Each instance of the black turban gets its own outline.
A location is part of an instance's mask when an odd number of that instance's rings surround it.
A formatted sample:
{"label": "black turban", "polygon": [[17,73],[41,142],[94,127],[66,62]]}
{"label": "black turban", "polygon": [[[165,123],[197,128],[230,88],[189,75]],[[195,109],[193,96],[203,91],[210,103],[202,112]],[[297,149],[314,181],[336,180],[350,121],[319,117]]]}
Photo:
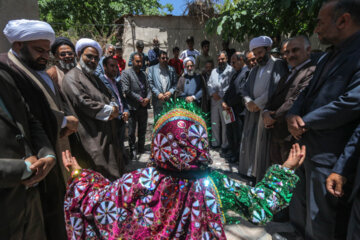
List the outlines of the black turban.
{"label": "black turban", "polygon": [[63,45],[67,45],[71,47],[74,52],[75,52],[75,47],[72,42],[71,42],[69,38],[65,37],[57,37],[51,47],[51,51],[53,55],[55,55],[57,48]]}

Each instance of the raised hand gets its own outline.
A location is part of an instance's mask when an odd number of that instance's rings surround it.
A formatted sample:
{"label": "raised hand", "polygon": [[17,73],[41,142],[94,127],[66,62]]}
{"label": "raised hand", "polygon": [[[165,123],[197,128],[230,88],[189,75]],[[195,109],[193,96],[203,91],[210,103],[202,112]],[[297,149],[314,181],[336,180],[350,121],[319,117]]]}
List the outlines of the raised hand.
{"label": "raised hand", "polygon": [[300,149],[300,145],[298,143],[294,144],[293,144],[289,154],[289,156],[288,158],[282,166],[290,169],[293,170],[300,166],[303,162],[305,158],[306,154],[306,148],[304,144]]}
{"label": "raised hand", "polygon": [[62,159],[64,167],[68,170],[67,171],[71,172],[78,169],[80,170],[81,168],[77,161],[75,157],[72,156],[70,151],[69,150],[65,150],[67,151],[62,152]]}

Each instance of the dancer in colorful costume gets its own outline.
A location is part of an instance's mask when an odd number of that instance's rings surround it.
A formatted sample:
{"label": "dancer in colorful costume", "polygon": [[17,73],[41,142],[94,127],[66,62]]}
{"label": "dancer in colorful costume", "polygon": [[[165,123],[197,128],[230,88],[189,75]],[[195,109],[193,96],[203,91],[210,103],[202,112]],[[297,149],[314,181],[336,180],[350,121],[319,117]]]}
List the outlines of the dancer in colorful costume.
{"label": "dancer in colorful costume", "polygon": [[[125,174],[118,180],[111,182],[98,173],[87,169],[81,169],[69,151],[63,153],[64,164],[72,173],[72,178],[69,183],[65,200],[65,210],[68,238],[73,239],[126,239],[131,240],[190,239],[226,239],[223,226],[227,223],[237,223],[241,217],[255,223],[262,224],[271,220],[273,213],[287,206],[291,198],[293,190],[298,179],[293,170],[301,164],[305,157],[305,147],[300,148],[297,144],[293,146],[289,158],[282,166],[274,165],[267,172],[263,180],[254,187],[249,187],[229,178],[225,175],[208,167],[210,163],[208,128],[205,118],[197,107],[184,101],[179,101],[167,105],[155,123],[151,146],[151,163],[149,167]],[[231,210],[233,215],[228,215]]]}

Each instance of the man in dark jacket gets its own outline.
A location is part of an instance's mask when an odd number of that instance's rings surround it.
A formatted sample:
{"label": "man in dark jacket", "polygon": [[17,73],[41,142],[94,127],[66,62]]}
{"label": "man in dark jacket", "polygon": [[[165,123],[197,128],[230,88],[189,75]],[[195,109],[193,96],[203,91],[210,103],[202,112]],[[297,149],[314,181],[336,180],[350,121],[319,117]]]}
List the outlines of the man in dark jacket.
{"label": "man in dark jacket", "polygon": [[111,91],[112,95],[115,99],[116,103],[119,107],[119,115],[116,120],[117,129],[120,147],[123,156],[125,161],[128,159],[127,154],[125,154],[124,142],[126,122],[128,121],[129,115],[129,111],[127,103],[122,90],[120,82],[116,82],[116,77],[119,72],[117,62],[117,60],[110,56],[103,59],[103,64],[104,70],[104,74],[100,76],[100,78],[108,89]]}
{"label": "man in dark jacket", "polygon": [[231,64],[235,71],[231,77],[230,83],[229,87],[225,93],[223,100],[222,106],[224,110],[230,111],[232,109],[235,117],[235,121],[231,123],[226,124],[226,133],[229,141],[230,149],[229,154],[224,157],[230,162],[237,162],[239,159],[239,152],[240,148],[242,131],[243,127],[244,115],[241,115],[244,110],[244,106],[242,101],[241,90],[245,84],[249,71],[249,70],[245,64],[246,60],[246,56],[240,53],[241,52],[236,52],[231,58]]}
{"label": "man in dark jacket", "polygon": [[346,198],[337,198],[327,193],[325,185],[325,181],[332,172],[341,173],[344,167],[343,163],[338,161],[340,155],[357,125],[360,114],[360,26],[360,2],[356,0],[340,0],[325,3],[320,10],[318,16],[318,24],[315,30],[321,42],[334,45],[332,49],[323,57],[318,62],[313,78],[308,86],[300,95],[289,112],[287,119],[289,132],[303,144],[307,146],[307,155],[304,165],[304,171],[297,172],[302,180],[297,186],[290,209],[290,217],[293,224],[301,235],[308,239],[345,239],[349,209]]}
{"label": "man in dark jacket", "polygon": [[270,154],[270,160],[272,164],[282,164],[287,158],[292,145],[294,141],[288,131],[285,117],[289,109],[290,109],[300,93],[309,83],[313,75],[315,67],[310,58],[311,47],[309,39],[305,36],[299,36],[289,40],[285,52],[288,57],[286,60],[291,67],[291,72],[281,79],[275,91],[268,101],[262,114],[265,128],[271,129]]}
{"label": "man in dark jacket", "polygon": [[[145,137],[147,125],[148,114],[147,110],[150,106],[149,105],[151,94],[148,81],[147,76],[145,72],[141,70],[143,62],[142,55],[136,52],[133,56],[132,67],[128,69],[124,70],[121,76],[121,86],[125,95],[129,108],[130,112],[129,123],[129,136],[130,158],[135,159],[138,151],[138,153],[145,153]],[[136,125],[138,125],[138,136],[137,153],[135,145],[136,139]]]}

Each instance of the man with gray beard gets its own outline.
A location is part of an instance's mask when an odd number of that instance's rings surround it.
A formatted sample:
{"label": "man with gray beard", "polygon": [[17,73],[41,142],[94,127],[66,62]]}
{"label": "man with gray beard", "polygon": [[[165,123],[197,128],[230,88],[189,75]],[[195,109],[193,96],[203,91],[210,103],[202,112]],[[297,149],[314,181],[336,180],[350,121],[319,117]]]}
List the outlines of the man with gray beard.
{"label": "man with gray beard", "polygon": [[184,60],[185,72],[185,74],[181,77],[180,78],[177,84],[176,91],[176,97],[185,99],[186,102],[194,102],[200,105],[200,102],[202,98],[203,89],[204,87],[204,83],[200,75],[199,75],[195,73],[194,58],[190,57],[189,57]]}
{"label": "man with gray beard", "polygon": [[71,149],[75,156],[80,160],[79,163],[83,168],[90,168],[113,180],[122,176],[124,164],[121,157],[119,146],[119,140],[117,136],[116,125],[116,120],[119,115],[119,107],[116,103],[116,101],[111,92],[99,78],[94,73],[99,61],[102,51],[100,46],[95,40],[84,38],[78,41],[76,45],[76,53],[79,58],[79,64],[65,75],[62,85],[63,92],[73,112],[75,112],[79,120],[79,132],[70,139]]}
{"label": "man with gray beard", "polygon": [[66,73],[76,66],[75,49],[75,47],[72,42],[68,38],[64,37],[58,37],[52,45],[51,47],[51,51],[54,57],[56,62],[55,65],[50,68],[46,71],[47,73],[60,90],[61,92],[62,81]]}

